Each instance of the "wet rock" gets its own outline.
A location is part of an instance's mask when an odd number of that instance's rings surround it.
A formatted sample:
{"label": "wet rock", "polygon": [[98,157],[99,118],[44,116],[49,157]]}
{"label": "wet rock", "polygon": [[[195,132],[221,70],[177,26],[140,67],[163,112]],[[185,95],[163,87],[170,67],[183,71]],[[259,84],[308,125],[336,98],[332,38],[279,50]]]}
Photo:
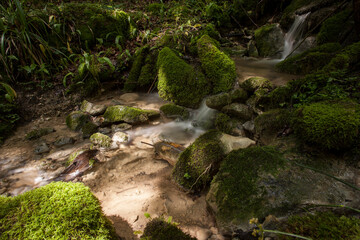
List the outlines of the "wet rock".
{"label": "wet rock", "polygon": [[242,126],[243,126],[245,130],[249,131],[250,133],[254,133],[255,129],[255,126],[254,121],[249,121],[245,122]]}
{"label": "wet rock", "polygon": [[122,123],[120,124],[113,124],[111,127],[112,132],[114,133],[122,131],[124,131],[128,130],[132,128],[132,125],[126,123]]}
{"label": "wet rock", "polygon": [[92,134],[97,132],[98,127],[94,122],[90,121],[86,123],[82,126],[81,131],[82,134],[84,138],[87,138],[91,136]]}
{"label": "wet rock", "polygon": [[241,85],[242,88],[251,93],[254,93],[257,89],[261,88],[266,89],[271,89],[273,88],[273,84],[267,79],[262,77],[253,77],[246,79]]}
{"label": "wet rock", "polygon": [[150,118],[154,118],[159,116],[159,112],[151,110],[144,110],[137,108],[120,105],[115,105],[117,106],[112,106],[107,108],[105,114],[104,112],[104,116],[105,122],[111,123],[120,122],[125,122],[131,124],[139,124],[143,123],[148,122]]}
{"label": "wet rock", "polygon": [[219,139],[222,135],[220,131],[211,130],[197,138],[193,144],[188,147],[180,154],[179,158],[174,167],[172,174],[174,181],[185,190],[195,192],[200,192],[211,180],[218,170],[221,161],[225,155],[223,146]]}
{"label": "wet rock", "polygon": [[218,113],[216,116],[215,121],[215,125],[218,130],[225,133],[235,136],[245,136],[245,132],[243,127],[243,123],[242,122],[227,115],[223,113]]}
{"label": "wet rock", "polygon": [[28,140],[34,140],[46,135],[51,134],[49,133],[55,132],[55,129],[53,128],[41,128],[39,129],[35,129],[26,134],[26,137],[24,137]]}
{"label": "wet rock", "polygon": [[235,150],[249,148],[247,147],[253,146],[257,143],[256,142],[248,138],[244,137],[237,137],[233,136],[223,133],[219,139],[223,145],[223,147],[225,154],[227,154],[232,151]]}
{"label": "wet rock", "polygon": [[104,105],[95,105],[85,100],[84,100],[81,105],[80,110],[84,112],[89,113],[91,115],[96,116],[100,115],[104,113],[107,107]]}
{"label": "wet rock", "polygon": [[240,118],[238,119],[242,120],[246,121],[251,119],[253,115],[253,112],[247,105],[239,103],[233,103],[231,104],[226,106],[222,108],[222,112],[223,112],[233,117]]}
{"label": "wet rock", "polygon": [[121,132],[117,132],[113,135],[112,140],[112,142],[116,144],[125,143],[129,141],[129,135],[127,133]]}
{"label": "wet rock", "polygon": [[160,110],[166,117],[171,118],[180,118],[184,120],[188,119],[190,115],[189,111],[184,107],[172,103],[168,103],[160,107]]}
{"label": "wet rock", "polygon": [[243,103],[248,99],[248,95],[246,91],[242,88],[238,88],[231,90],[229,93],[232,102],[236,102]]}
{"label": "wet rock", "polygon": [[110,137],[100,133],[96,133],[92,135],[91,134],[90,140],[93,144],[98,146],[101,147],[106,148],[110,148],[111,144],[111,139]]}
{"label": "wet rock", "polygon": [[231,104],[232,100],[232,99],[229,93],[219,93],[221,94],[213,95],[211,96],[206,99],[206,103],[207,107],[218,110],[220,110],[225,106]]}
{"label": "wet rock", "polygon": [[155,153],[157,158],[166,160],[167,161],[172,165],[174,166],[176,163],[180,155],[185,149],[183,146],[175,143],[169,142],[159,142],[154,144]]}
{"label": "wet rock", "polygon": [[90,115],[80,111],[74,111],[67,116],[66,120],[66,124],[68,127],[70,129],[74,131],[80,131],[83,126],[89,122],[91,122],[91,118]]}
{"label": "wet rock", "polygon": [[50,149],[46,142],[42,142],[40,143],[36,146],[34,151],[36,155],[37,154],[41,154],[46,153],[50,151]]}
{"label": "wet rock", "polygon": [[111,133],[112,131],[112,129],[107,127],[103,127],[105,128],[100,128],[97,130],[101,133],[106,135]]}
{"label": "wet rock", "polygon": [[268,24],[270,25],[265,25],[257,29],[254,34],[256,43],[256,46],[260,56],[263,57],[269,57],[278,56],[282,56],[280,55],[283,49],[284,41],[284,34],[281,29],[279,25],[280,24]]}
{"label": "wet rock", "polygon": [[69,144],[73,144],[75,141],[75,139],[71,137],[62,137],[58,139],[54,142],[54,146],[59,147]]}

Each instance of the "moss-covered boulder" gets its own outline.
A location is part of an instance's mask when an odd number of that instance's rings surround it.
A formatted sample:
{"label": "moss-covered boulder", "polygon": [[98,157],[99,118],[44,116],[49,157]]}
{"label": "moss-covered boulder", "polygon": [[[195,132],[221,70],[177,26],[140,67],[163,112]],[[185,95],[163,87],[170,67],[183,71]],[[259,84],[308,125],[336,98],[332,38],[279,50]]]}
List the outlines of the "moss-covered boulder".
{"label": "moss-covered boulder", "polygon": [[172,173],[172,177],[177,184],[187,191],[200,192],[211,180],[218,170],[221,161],[224,157],[224,149],[219,140],[221,136],[221,132],[212,130],[204,134],[195,140],[195,142],[185,149],[180,155],[178,160],[175,165]]}
{"label": "moss-covered boulder", "polygon": [[190,115],[190,113],[186,108],[172,103],[167,103],[169,104],[165,104],[160,107],[160,110],[166,117],[171,118],[175,118],[188,119]]}
{"label": "moss-covered boulder", "polygon": [[117,239],[113,228],[102,212],[100,204],[98,200],[91,192],[89,188],[80,183],[55,182],[15,197],[8,197],[0,196],[0,215],[1,235],[0,239]]}
{"label": "moss-covered boulder", "polygon": [[248,95],[247,91],[240,87],[235,89],[234,89],[229,92],[230,96],[232,102],[237,102],[242,103],[246,102],[247,98],[248,100]]}
{"label": "moss-covered boulder", "polygon": [[91,118],[90,115],[85,113],[81,111],[74,111],[69,114],[66,119],[66,124],[68,127],[69,128],[74,131],[78,131],[81,130],[82,127],[89,122],[91,122]]}
{"label": "moss-covered boulder", "polygon": [[257,48],[260,56],[263,57],[271,57],[277,55],[279,55],[282,50],[284,42],[284,34],[278,24],[269,24],[261,27],[255,30],[254,34]]}
{"label": "moss-covered boulder", "polygon": [[148,48],[147,46],[142,48],[138,51],[129,73],[129,75],[125,83],[124,88],[125,91],[131,91],[135,90],[138,85],[138,80],[141,73],[141,71],[145,61],[145,59],[149,51],[149,46]]}
{"label": "moss-covered boulder", "polygon": [[338,43],[329,43],[322,45],[306,51],[302,53],[288,58],[281,62],[276,65],[277,70],[288,73],[293,74],[306,74],[315,72],[321,69],[328,64],[335,55],[341,48],[341,45]]}
{"label": "moss-covered boulder", "polygon": [[250,93],[254,93],[257,89],[262,88],[270,89],[273,88],[273,84],[266,78],[260,77],[251,77],[247,79],[242,83],[241,82],[241,87]]}
{"label": "moss-covered boulder", "polygon": [[47,135],[55,131],[53,128],[42,128],[38,129],[35,129],[26,134],[25,139],[30,140],[34,140],[46,135]]}
{"label": "moss-covered boulder", "polygon": [[160,97],[166,100],[172,101],[176,104],[187,107],[194,107],[198,106],[202,99],[209,91],[209,84],[202,73],[198,71],[181,59],[169,48],[165,47],[160,51],[157,62],[158,74],[158,92]]}
{"label": "moss-covered boulder", "polygon": [[219,113],[216,115],[215,122],[215,128],[222,132],[228,134],[235,136],[245,136],[245,132],[243,126],[242,127],[242,122],[227,115],[223,113]]}
{"label": "moss-covered boulder", "polygon": [[164,220],[163,218],[154,218],[156,219],[152,219],[149,223],[148,222],[141,237],[141,239],[155,240],[166,240],[170,239],[183,240],[197,240],[189,235],[183,232],[174,224]]}
{"label": "moss-covered boulder", "polygon": [[280,168],[284,167],[285,161],[281,154],[276,149],[269,147],[252,147],[245,149],[237,150],[230,153],[223,162],[218,173],[212,181],[210,190],[206,198],[209,205],[214,212],[216,217],[217,224],[222,232],[231,232],[237,228],[248,229],[248,223],[249,219],[255,216],[261,218],[270,214],[275,206],[271,206],[271,201],[266,201],[269,196],[266,187],[260,183],[270,176],[276,176]]}
{"label": "moss-covered boulder", "polygon": [[347,71],[356,69],[360,66],[359,61],[360,63],[360,42],[358,42],[350,45],[341,50],[335,57],[331,59],[330,63],[323,68],[324,72],[329,72],[343,70]]}
{"label": "moss-covered boulder", "polygon": [[307,238],[323,240],[330,239],[360,239],[360,222],[359,218],[355,217],[349,217],[328,211],[329,212],[317,212],[314,214],[310,213],[302,215],[296,215],[290,216],[282,226],[280,230],[286,232],[299,235]]}
{"label": "moss-covered boulder", "polygon": [[98,146],[101,147],[105,148],[109,148],[111,147],[112,139],[108,136],[101,133],[96,133],[90,136],[90,140],[93,144]]}
{"label": "moss-covered boulder", "polygon": [[140,73],[138,80],[138,85],[140,88],[149,87],[153,84],[156,78],[157,74],[156,67],[156,63],[157,57],[159,52],[157,50],[151,52],[146,56],[145,61]]}
{"label": "moss-covered boulder", "polygon": [[251,120],[253,116],[253,110],[248,106],[244,104],[238,103],[233,103],[224,107],[223,107],[221,111],[235,118],[237,118],[243,121]]}
{"label": "moss-covered boulder", "polygon": [[220,93],[220,94],[209,96],[211,97],[206,98],[206,103],[207,107],[214,109],[220,110],[225,106],[231,104],[232,100],[232,99],[229,93]]}
{"label": "moss-covered boulder", "polygon": [[360,122],[359,105],[350,101],[346,102],[345,101],[339,102],[329,102],[320,102],[311,104],[297,109],[293,118],[293,127],[297,135],[306,142],[318,145],[320,147],[327,149],[343,150],[352,147],[358,137]]}
{"label": "moss-covered boulder", "polygon": [[117,105],[115,106],[111,106],[107,108],[103,116],[104,116],[104,121],[108,123],[123,122],[131,124],[139,124],[144,123],[149,121],[149,119],[154,118],[159,116],[159,112],[152,110],[145,110],[133,107],[130,107],[121,105]]}
{"label": "moss-covered boulder", "polygon": [[213,93],[218,93],[228,91],[232,88],[235,82],[236,77],[236,73],[235,64],[227,55],[219,50],[214,42],[215,40],[211,39],[208,35],[204,35],[198,40],[197,44],[198,52],[202,67],[205,71],[207,77],[211,80],[213,87]]}
{"label": "moss-covered boulder", "polygon": [[[332,42],[339,42],[340,40],[344,40],[344,35],[348,34],[352,29],[351,29],[353,25],[352,20],[353,22],[352,17],[351,18],[352,13],[351,9],[347,9],[345,10],[340,12],[331,17],[324,21],[316,38],[317,44],[321,45],[322,44]],[[350,29],[347,27],[350,26]]]}

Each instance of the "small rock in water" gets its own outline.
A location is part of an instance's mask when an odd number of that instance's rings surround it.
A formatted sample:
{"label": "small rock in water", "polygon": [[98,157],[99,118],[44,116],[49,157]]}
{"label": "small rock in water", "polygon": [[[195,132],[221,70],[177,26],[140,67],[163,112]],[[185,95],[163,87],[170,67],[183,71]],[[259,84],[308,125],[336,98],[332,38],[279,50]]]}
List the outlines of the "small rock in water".
{"label": "small rock in water", "polygon": [[54,142],[54,144],[56,147],[60,147],[68,144],[73,144],[75,142],[74,138],[70,137],[63,137],[59,139]]}
{"label": "small rock in water", "polygon": [[119,124],[113,124],[111,127],[112,132],[114,133],[128,130],[132,128],[132,125],[131,125],[127,123],[123,123]]}
{"label": "small rock in water", "polygon": [[177,161],[179,156],[185,149],[183,146],[175,143],[169,142],[159,142],[154,145],[155,151],[157,158],[163,159],[167,161],[172,165],[174,166]]}
{"label": "small rock in water", "polygon": [[105,127],[106,128],[99,128],[98,132],[99,131],[101,133],[107,135],[105,134],[109,134],[113,131],[109,128]]}
{"label": "small rock in water", "polygon": [[80,106],[81,111],[89,113],[91,115],[95,116],[100,115],[104,113],[106,109],[106,106],[102,105],[95,105],[85,100],[82,103],[81,108]]}
{"label": "small rock in water", "polygon": [[247,148],[256,144],[256,142],[248,138],[244,137],[237,137],[222,133],[220,140],[223,144],[224,146],[224,150],[226,154],[234,150],[243,149]]}
{"label": "small rock in water", "polygon": [[254,132],[255,128],[254,121],[248,121],[243,124],[244,129],[252,133]]}
{"label": "small rock in water", "polygon": [[48,146],[45,142],[41,142],[40,144],[36,146],[34,151],[36,154],[40,154],[49,152],[50,150]]}

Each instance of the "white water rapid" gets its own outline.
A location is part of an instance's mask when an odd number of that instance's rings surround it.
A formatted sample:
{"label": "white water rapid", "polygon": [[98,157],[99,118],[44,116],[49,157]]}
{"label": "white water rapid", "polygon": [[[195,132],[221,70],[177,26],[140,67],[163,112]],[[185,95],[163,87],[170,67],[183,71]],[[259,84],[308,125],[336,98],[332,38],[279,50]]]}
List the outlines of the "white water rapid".
{"label": "white water rapid", "polygon": [[289,31],[285,34],[284,49],[284,50],[281,57],[282,60],[286,58],[293,50],[296,45],[303,39],[301,39],[304,28],[304,24],[307,17],[310,13],[311,12],[301,15],[296,15],[295,20]]}

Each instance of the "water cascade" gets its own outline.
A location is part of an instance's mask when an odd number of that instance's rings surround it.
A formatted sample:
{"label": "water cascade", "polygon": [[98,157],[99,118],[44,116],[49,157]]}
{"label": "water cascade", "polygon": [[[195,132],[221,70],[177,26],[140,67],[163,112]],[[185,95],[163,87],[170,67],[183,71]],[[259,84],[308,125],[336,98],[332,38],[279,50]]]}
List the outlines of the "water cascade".
{"label": "water cascade", "polygon": [[284,49],[284,50],[281,57],[282,60],[286,58],[293,50],[294,48],[301,39],[303,31],[305,24],[304,24],[307,17],[310,13],[311,12],[301,15],[296,15],[295,20],[289,31],[285,34]]}

